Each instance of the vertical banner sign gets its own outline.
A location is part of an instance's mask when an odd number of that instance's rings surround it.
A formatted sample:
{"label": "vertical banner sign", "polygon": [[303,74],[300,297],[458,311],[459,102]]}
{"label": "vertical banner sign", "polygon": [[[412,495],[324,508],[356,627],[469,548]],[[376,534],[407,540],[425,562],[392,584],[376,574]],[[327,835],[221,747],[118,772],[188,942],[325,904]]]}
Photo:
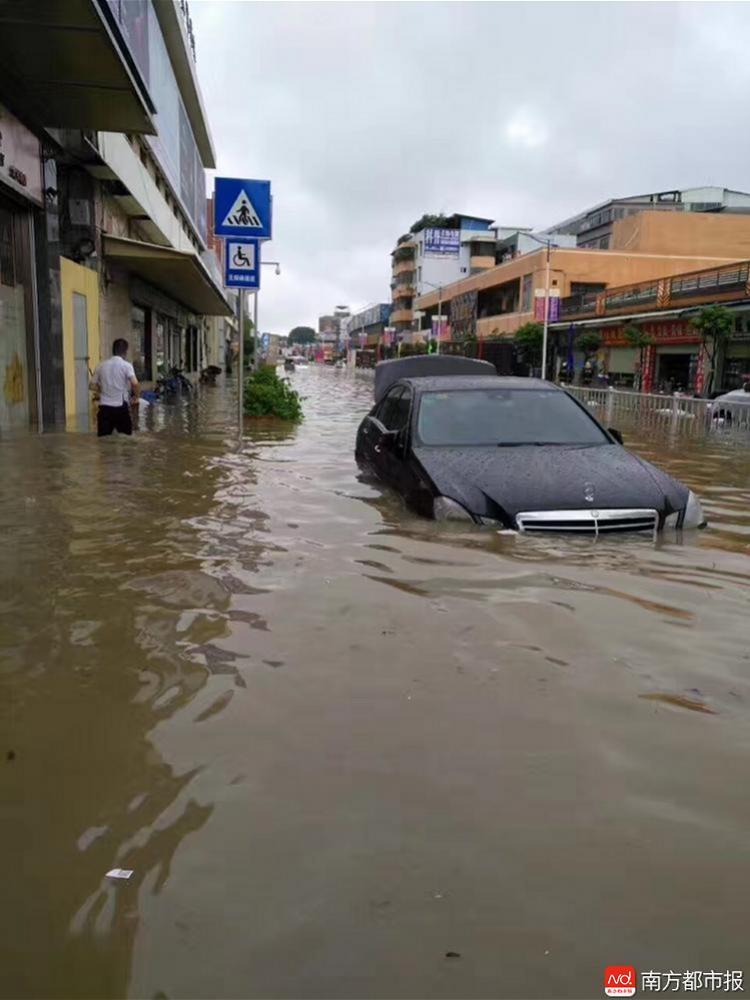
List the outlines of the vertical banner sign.
{"label": "vertical banner sign", "polygon": [[[560,294],[559,289],[553,288],[550,291],[548,314],[548,322],[557,322],[560,317]],[[534,321],[543,322],[545,317],[545,289],[536,289],[534,293]]]}

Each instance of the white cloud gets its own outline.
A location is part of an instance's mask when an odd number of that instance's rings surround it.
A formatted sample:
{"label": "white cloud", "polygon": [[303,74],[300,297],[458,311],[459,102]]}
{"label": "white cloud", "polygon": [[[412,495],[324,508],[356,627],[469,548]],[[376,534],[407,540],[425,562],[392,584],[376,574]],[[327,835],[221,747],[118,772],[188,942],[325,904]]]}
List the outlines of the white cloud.
{"label": "white cloud", "polygon": [[529,149],[535,149],[541,147],[547,142],[548,134],[546,127],[533,113],[522,108],[514,114],[507,122],[505,132],[508,141],[511,146]]}
{"label": "white cloud", "polygon": [[338,303],[361,304],[389,299],[389,254],[398,236],[425,212],[460,211],[491,217],[506,224],[546,226],[609,197],[705,182],[747,189],[750,134],[740,126],[746,118],[746,66],[740,41],[750,35],[750,5],[711,3],[250,3],[192,0],[199,73],[222,174],[271,178],[274,194],[275,238],[266,255],[282,262],[281,278],[266,269],[260,307],[262,328],[282,332],[299,323],[311,323]]}

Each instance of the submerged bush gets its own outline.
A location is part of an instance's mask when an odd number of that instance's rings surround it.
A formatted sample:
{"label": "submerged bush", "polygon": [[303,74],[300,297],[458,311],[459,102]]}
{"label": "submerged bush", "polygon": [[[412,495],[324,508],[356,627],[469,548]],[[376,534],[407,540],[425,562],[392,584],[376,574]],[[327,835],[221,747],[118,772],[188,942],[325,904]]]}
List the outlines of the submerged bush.
{"label": "submerged bush", "polygon": [[279,419],[299,423],[303,418],[303,414],[300,396],[292,387],[288,379],[280,378],[274,367],[264,366],[246,379],[244,389],[244,411],[247,416],[258,417],[275,417]]}

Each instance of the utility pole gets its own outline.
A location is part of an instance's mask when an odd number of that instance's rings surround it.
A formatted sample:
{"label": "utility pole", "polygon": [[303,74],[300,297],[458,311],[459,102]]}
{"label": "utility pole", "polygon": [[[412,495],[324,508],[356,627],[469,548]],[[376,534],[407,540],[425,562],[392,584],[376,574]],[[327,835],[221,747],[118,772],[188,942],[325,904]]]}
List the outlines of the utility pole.
{"label": "utility pole", "polygon": [[542,379],[546,379],[546,370],[548,335],[549,313],[550,279],[550,256],[551,242],[548,238],[546,245],[546,266],[545,289],[544,321],[543,328],[542,362],[541,375]]}
{"label": "utility pole", "polygon": [[238,288],[239,339],[238,362],[238,428],[240,437],[242,437],[244,412],[244,373],[243,369],[244,365],[244,321],[245,305],[244,298],[245,292],[243,288]]}

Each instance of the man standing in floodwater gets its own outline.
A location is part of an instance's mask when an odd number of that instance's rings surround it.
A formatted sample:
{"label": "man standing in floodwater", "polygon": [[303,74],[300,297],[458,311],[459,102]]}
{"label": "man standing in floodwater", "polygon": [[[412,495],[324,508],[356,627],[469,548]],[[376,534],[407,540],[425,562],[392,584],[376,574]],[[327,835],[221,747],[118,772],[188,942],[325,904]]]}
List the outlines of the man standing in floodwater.
{"label": "man standing in floodwater", "polygon": [[111,357],[97,366],[91,382],[91,388],[98,390],[100,396],[97,417],[97,436],[109,436],[116,430],[122,434],[131,435],[133,430],[129,403],[131,392],[136,400],[141,390],[132,364],[126,360],[129,344],[124,338],[117,338],[113,344],[113,353]]}

